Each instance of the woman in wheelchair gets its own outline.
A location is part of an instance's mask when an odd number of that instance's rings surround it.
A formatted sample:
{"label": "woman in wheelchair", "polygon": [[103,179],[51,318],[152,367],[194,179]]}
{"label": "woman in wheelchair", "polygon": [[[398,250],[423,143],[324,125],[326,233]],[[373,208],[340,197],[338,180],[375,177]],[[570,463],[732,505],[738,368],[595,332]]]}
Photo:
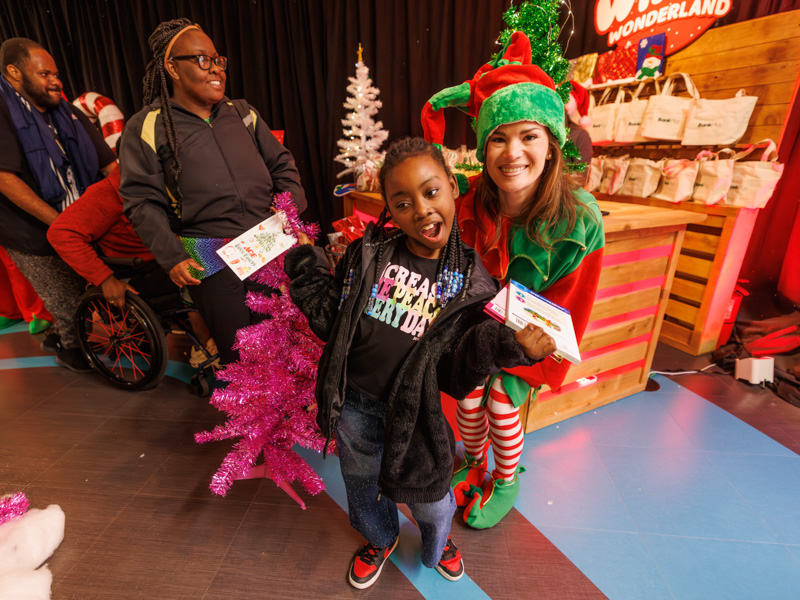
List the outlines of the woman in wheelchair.
{"label": "woman in wheelchair", "polygon": [[[168,359],[162,324],[166,319],[169,329],[184,334],[190,334],[198,347],[193,352],[193,366],[209,367],[216,362],[216,347],[200,314],[186,307],[180,292],[138,237],[122,212],[122,200],[118,192],[120,181],[119,169],[115,169],[107,178],[89,187],[80,199],[63,211],[48,230],[48,240],[64,261],[96,288],[87,292],[77,311],[81,342],[95,367],[115,383],[134,389],[152,387],[160,381]],[[149,323],[135,323],[140,317]]]}

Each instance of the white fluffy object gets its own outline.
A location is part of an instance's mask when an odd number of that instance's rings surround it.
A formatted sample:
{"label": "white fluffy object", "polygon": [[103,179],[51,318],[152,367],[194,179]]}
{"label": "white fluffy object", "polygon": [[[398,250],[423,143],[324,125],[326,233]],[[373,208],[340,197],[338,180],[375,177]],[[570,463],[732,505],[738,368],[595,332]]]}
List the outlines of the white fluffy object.
{"label": "white fluffy object", "polygon": [[51,594],[52,575],[47,566],[41,566],[53,553],[63,540],[65,528],[65,514],[58,505],[51,505],[44,509],[31,509],[17,519],[0,525],[0,600],[50,600]]}
{"label": "white fluffy object", "polygon": [[64,539],[65,515],[61,508],[57,505],[51,505],[44,509],[30,509],[22,516],[0,526],[0,575],[8,570],[20,567],[35,569],[44,563],[52,554]]}
{"label": "white fluffy object", "polygon": [[52,575],[46,565],[38,569],[21,568],[0,571],[0,600],[50,600],[51,594]]}

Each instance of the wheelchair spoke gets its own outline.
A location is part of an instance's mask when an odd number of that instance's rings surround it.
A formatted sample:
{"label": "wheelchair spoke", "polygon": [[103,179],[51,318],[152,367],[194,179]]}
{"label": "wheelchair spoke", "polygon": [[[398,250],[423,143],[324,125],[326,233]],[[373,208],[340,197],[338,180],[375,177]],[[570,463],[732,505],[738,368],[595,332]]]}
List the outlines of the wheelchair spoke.
{"label": "wheelchair spoke", "polygon": [[113,347],[111,344],[105,345],[92,344],[92,348],[95,354],[97,354],[104,349],[101,356],[98,358],[101,360],[105,358]]}
{"label": "wheelchair spoke", "polygon": [[168,351],[160,315],[154,314],[151,307],[137,297],[129,297],[123,309],[110,304],[102,295],[102,291],[96,288],[87,292],[79,307],[77,321],[82,349],[88,354],[92,363],[103,376],[115,384],[128,389],[147,389],[158,383],[163,376],[168,360]]}
{"label": "wheelchair spoke", "polygon": [[90,330],[90,334],[98,337],[102,337],[100,334],[94,331],[95,327],[99,327],[100,330],[102,330],[101,333],[105,333],[107,337],[110,337],[111,331],[103,322],[94,320],[86,319],[87,323],[89,323]]}
{"label": "wheelchair spoke", "polygon": [[147,342],[147,334],[143,331],[139,332],[129,331],[125,337],[120,337],[118,341],[121,343],[124,342]]}
{"label": "wheelchair spoke", "polygon": [[130,361],[131,367],[133,371],[134,379],[137,379],[141,376],[145,375],[144,371],[138,368],[133,358],[132,353],[130,353],[130,346],[124,345],[120,348],[121,352],[121,355],[123,355]]}
{"label": "wheelchair spoke", "polygon": [[124,373],[122,365],[120,359],[121,355],[118,353],[112,365],[110,371],[111,369],[112,374],[115,374],[115,369],[119,369],[119,375],[117,376],[124,379]]}
{"label": "wheelchair spoke", "polygon": [[130,344],[122,344],[121,347],[130,352],[132,357],[134,352],[143,358],[149,362],[151,355],[143,351],[138,345]]}
{"label": "wheelchair spoke", "polygon": [[100,320],[91,319],[93,320],[91,322],[98,326],[110,335],[111,331],[103,321],[101,311],[105,310],[105,314],[113,320],[113,316],[110,310],[107,302],[104,307],[102,304],[92,303],[93,317],[96,313]]}

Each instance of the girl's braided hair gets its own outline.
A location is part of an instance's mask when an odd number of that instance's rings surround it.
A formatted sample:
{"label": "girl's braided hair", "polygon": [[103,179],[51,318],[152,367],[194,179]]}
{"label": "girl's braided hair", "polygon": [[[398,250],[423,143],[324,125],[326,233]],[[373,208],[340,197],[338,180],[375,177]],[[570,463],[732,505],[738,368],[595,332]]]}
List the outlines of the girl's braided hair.
{"label": "girl's braided hair", "polygon": [[178,155],[178,140],[170,100],[172,89],[171,81],[165,66],[165,55],[167,47],[174,36],[184,28],[193,25],[192,21],[186,18],[181,18],[160,23],[148,39],[148,44],[154,56],[147,66],[143,82],[143,104],[150,104],[157,98],[161,99],[164,126],[169,147],[172,152],[172,162],[169,175],[177,184],[182,167]]}

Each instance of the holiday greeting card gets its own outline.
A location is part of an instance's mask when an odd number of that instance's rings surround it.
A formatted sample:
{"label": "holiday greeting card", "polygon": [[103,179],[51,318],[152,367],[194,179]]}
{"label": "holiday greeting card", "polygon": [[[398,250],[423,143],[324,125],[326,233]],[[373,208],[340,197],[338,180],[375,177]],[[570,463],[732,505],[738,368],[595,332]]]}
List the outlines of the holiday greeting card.
{"label": "holiday greeting card", "polygon": [[295,237],[284,233],[286,219],[284,213],[280,212],[265,220],[219,249],[217,253],[242,281],[243,280],[294,245],[297,241]]}
{"label": "holiday greeting card", "polygon": [[569,311],[534,292],[512,279],[507,286],[507,302],[505,320],[505,324],[516,331],[523,329],[527,324],[531,323],[541,328],[552,338],[556,345],[558,355],[577,365],[581,362],[580,353],[571,317]]}
{"label": "holiday greeting card", "polygon": [[658,77],[664,73],[664,53],[666,37],[665,33],[661,33],[640,39],[638,45],[638,50],[635,79],[642,79],[650,77]]}

